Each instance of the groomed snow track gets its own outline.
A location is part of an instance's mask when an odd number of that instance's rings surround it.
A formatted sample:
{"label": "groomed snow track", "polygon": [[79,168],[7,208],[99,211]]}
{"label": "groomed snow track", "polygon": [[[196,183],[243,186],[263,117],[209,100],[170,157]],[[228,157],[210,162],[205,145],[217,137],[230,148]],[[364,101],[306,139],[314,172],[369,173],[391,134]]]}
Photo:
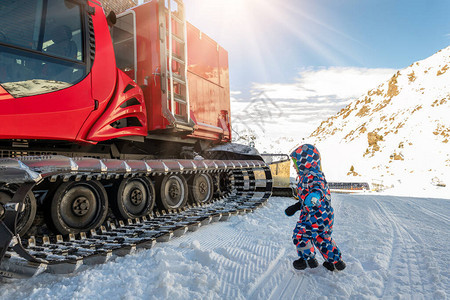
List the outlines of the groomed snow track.
{"label": "groomed snow track", "polygon": [[[143,161],[84,158],[70,158],[62,156],[40,156],[3,159],[0,160],[0,187],[11,185],[19,186],[9,203],[2,205],[3,215],[0,224],[0,278],[27,278],[46,272],[61,274],[69,274],[75,272],[83,265],[91,265],[104,263],[118,256],[123,256],[134,252],[138,249],[148,249],[153,247],[156,242],[164,242],[212,222],[228,220],[229,216],[251,212],[265,204],[272,192],[272,176],[269,168],[263,161],[253,160],[148,160]],[[179,209],[167,211],[155,211],[146,216],[129,220],[110,219],[98,228],[76,234],[31,236],[21,239],[17,233],[16,222],[28,193],[42,182],[62,182],[118,179],[130,177],[150,177],[174,174],[185,175],[199,173],[227,173],[230,183],[230,188],[207,203],[199,205],[191,204]]]}

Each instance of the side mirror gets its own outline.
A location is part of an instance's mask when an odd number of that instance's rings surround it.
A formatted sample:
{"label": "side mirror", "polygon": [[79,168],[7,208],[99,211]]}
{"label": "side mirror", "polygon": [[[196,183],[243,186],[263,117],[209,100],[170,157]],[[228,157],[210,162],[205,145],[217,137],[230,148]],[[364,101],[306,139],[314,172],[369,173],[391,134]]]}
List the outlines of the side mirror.
{"label": "side mirror", "polygon": [[112,27],[116,24],[117,20],[116,13],[115,15],[114,11],[111,11],[108,15],[106,19],[107,19],[108,26]]}

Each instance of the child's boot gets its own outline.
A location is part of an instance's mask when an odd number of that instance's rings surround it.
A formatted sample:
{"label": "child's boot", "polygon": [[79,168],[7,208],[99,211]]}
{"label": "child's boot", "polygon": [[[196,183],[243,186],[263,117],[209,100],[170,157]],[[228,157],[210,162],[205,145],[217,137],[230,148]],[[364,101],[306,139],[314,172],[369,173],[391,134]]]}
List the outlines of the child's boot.
{"label": "child's boot", "polygon": [[336,270],[341,271],[345,269],[346,267],[346,265],[344,261],[343,260],[339,260],[335,265]]}
{"label": "child's boot", "polygon": [[326,261],[322,265],[330,271],[335,271],[333,270],[341,271],[345,269],[346,267],[346,265],[344,261],[342,260],[340,260],[334,264],[330,262]]}
{"label": "child's boot", "polygon": [[328,261],[324,261],[326,262],[323,262],[323,266],[330,271],[334,271],[335,269],[335,265],[332,263]]}
{"label": "child's boot", "polygon": [[307,259],[307,263],[310,268],[314,268],[318,267],[319,263],[318,265],[318,262],[316,258],[312,258],[308,260]]}
{"label": "child's boot", "polygon": [[293,263],[293,267],[298,270],[302,270],[306,269],[307,265],[306,261],[304,259],[300,258],[296,260]]}

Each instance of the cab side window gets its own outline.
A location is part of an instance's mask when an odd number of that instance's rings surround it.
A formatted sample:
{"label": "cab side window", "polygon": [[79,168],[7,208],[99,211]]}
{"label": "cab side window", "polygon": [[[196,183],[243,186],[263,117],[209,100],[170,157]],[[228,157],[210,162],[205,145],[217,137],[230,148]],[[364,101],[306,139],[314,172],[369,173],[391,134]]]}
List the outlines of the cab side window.
{"label": "cab side window", "polygon": [[0,83],[4,89],[16,98],[46,93],[63,89],[71,86],[82,80],[87,74],[86,64],[84,56],[83,29],[83,20],[82,7],[74,0],[1,0],[0,5]]}

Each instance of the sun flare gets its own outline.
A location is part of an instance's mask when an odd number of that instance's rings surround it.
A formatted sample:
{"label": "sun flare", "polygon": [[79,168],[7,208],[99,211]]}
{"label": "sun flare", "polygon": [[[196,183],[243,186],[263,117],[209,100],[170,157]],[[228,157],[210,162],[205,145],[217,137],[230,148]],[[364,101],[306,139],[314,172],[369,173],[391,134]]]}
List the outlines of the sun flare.
{"label": "sun flare", "polygon": [[311,1],[288,0],[185,0],[187,5],[191,10],[191,15],[195,16],[196,25],[217,41],[228,50],[231,50],[230,56],[240,62],[251,64],[253,72],[264,74],[267,80],[283,73],[284,66],[280,64],[280,55],[294,55],[294,60],[300,61],[305,57],[309,57],[304,53],[292,53],[301,44],[301,48],[319,55],[325,63],[340,65],[340,54],[346,53],[345,49],[341,49],[331,42],[335,36],[351,39],[351,37],[347,36],[318,15],[317,11],[326,15],[326,8],[319,7]]}

